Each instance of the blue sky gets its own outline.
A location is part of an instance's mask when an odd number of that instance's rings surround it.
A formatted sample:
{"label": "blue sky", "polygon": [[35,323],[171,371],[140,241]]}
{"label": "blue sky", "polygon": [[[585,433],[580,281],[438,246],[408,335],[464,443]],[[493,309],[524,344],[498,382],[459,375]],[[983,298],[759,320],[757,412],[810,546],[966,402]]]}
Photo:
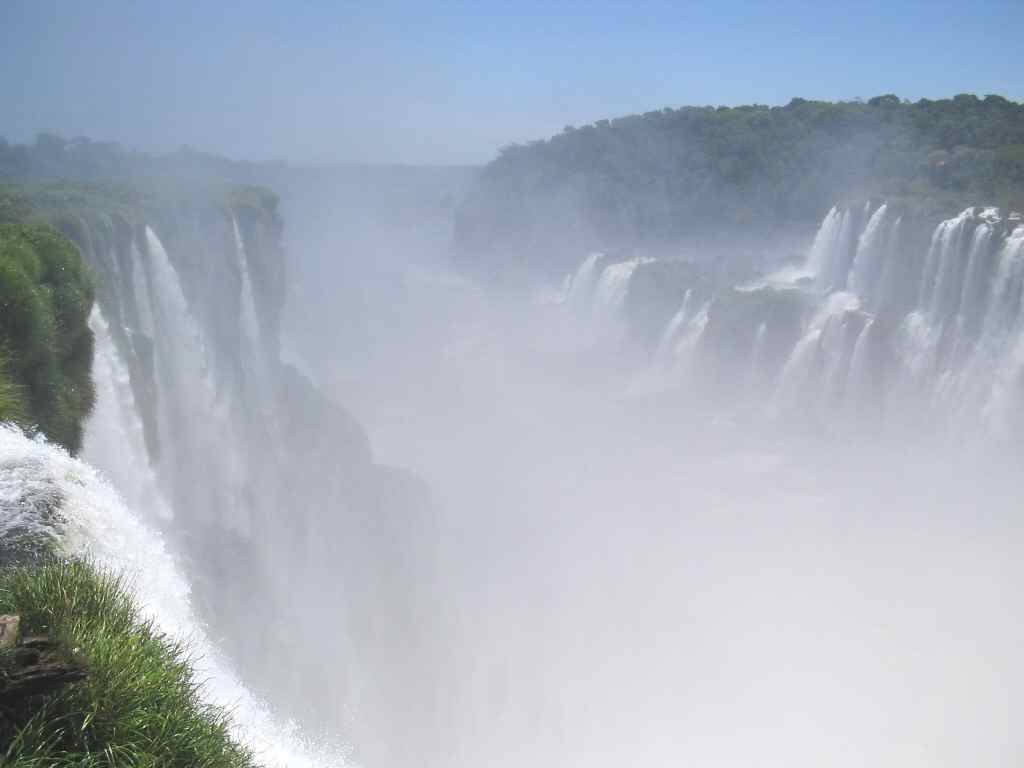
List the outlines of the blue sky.
{"label": "blue sky", "polygon": [[502,144],[547,136],[571,124],[664,107],[691,104],[786,103],[791,97],[849,99],[892,92],[906,98],[937,98],[961,92],[994,93],[1024,101],[1024,69],[1019,30],[1024,0],[901,2],[665,2],[438,2],[220,1],[0,0],[0,136],[24,141],[40,131],[116,140],[131,148],[161,151],[188,145],[241,158],[317,162],[478,163],[488,161]]}

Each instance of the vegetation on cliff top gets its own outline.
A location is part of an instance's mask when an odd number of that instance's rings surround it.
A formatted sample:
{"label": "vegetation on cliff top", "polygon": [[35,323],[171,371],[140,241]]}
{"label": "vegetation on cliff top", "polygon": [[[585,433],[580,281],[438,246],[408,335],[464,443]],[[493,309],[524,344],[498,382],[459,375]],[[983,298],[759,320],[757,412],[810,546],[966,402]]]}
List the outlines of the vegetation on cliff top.
{"label": "vegetation on cliff top", "polygon": [[85,419],[94,404],[94,392],[91,374],[93,339],[87,323],[94,296],[92,278],[73,243],[48,225],[28,220],[21,203],[15,198],[0,196],[0,420],[38,427],[48,438],[75,452],[81,447]]}
{"label": "vegetation on cliff top", "polygon": [[944,100],[909,103],[889,94],[862,102],[833,103],[793,99],[787,106],[687,107],[606,120],[566,131],[548,140],[507,147],[482,173],[479,184],[458,213],[457,242],[468,260],[491,251],[542,260],[557,256],[560,246],[616,247],[646,241],[670,241],[705,229],[818,221],[831,204],[849,197],[881,195],[912,200],[919,206],[939,213],[973,204],[992,204],[1019,209],[1024,207],[1024,105],[996,96],[963,95]]}
{"label": "vegetation on cliff top", "polygon": [[0,571],[0,614],[20,614],[23,636],[44,635],[67,650],[88,672],[84,680],[34,698],[0,720],[0,763],[11,768],[35,768],[61,766],[81,768],[113,768],[117,766],[173,766],[205,768],[241,768],[255,765],[250,754],[230,738],[227,713],[204,703],[185,647],[162,635],[140,615],[124,583],[118,577],[79,561],[52,561],[40,566],[10,567]]}

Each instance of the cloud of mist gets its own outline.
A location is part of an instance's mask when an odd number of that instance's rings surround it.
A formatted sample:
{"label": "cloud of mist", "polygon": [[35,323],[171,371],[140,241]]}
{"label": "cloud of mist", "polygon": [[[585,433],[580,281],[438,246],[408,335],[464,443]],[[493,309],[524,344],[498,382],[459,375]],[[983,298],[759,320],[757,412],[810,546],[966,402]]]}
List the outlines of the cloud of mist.
{"label": "cloud of mist", "polygon": [[1024,674],[1016,649],[1024,618],[1013,606],[1024,572],[1017,559],[1024,532],[1015,512],[1014,469],[986,455],[970,458],[902,439],[837,439],[812,435],[784,423],[749,425],[675,395],[627,396],[636,361],[629,351],[594,347],[563,306],[482,288],[450,273],[440,245],[443,217],[409,213],[383,193],[384,225],[365,224],[376,203],[354,204],[348,193],[320,189],[322,208],[290,208],[292,253],[337,302],[315,305],[301,275],[290,311],[292,342],[312,357],[322,342],[306,336],[314,313],[326,327],[364,340],[363,354],[310,360],[320,384],[366,423],[378,459],[419,472],[440,497],[437,699],[427,713],[440,765],[495,765],[906,766],[1006,765],[1023,745],[1011,718],[1010,693]]}

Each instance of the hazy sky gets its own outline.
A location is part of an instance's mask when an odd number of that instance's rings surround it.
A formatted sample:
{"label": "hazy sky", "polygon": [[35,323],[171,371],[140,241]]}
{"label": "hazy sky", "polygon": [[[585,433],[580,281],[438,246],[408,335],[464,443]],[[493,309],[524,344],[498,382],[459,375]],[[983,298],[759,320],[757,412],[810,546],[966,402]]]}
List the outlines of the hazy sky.
{"label": "hazy sky", "polygon": [[1024,100],[1024,65],[1020,56],[1020,0],[901,2],[647,2],[438,2],[229,1],[0,0],[0,135],[23,141],[40,131],[116,140],[136,149],[167,150],[184,144],[241,158],[315,161],[486,162],[502,144],[550,135],[566,125],[663,107],[691,104],[785,103],[793,96],[844,100],[893,92],[908,98],[949,96],[959,92],[994,93]]}

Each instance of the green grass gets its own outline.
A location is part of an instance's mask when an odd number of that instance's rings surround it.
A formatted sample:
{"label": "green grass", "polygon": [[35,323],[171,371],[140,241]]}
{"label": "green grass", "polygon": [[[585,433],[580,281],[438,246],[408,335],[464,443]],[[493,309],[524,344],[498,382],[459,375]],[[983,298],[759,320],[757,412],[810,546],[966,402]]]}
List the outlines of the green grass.
{"label": "green grass", "polygon": [[249,752],[230,739],[226,712],[203,703],[186,647],[166,637],[141,618],[123,581],[117,576],[80,561],[52,561],[42,565],[13,567],[0,571],[0,613],[16,613],[22,616],[23,635],[42,634],[60,642],[86,664],[88,679],[34,700],[30,715],[13,726],[0,724],[0,764],[13,768],[69,767],[84,768],[144,767],[191,768],[238,768],[255,765]]}

